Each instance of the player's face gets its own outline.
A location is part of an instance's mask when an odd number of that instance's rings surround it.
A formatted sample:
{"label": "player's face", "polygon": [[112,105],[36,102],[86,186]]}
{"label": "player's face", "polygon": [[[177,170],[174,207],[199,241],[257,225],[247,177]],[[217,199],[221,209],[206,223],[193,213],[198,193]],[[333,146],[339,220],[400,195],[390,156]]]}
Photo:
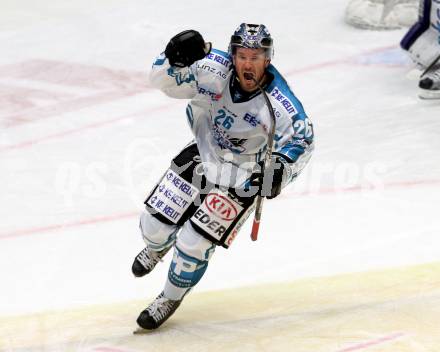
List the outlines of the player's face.
{"label": "player's face", "polygon": [[257,89],[256,83],[251,79],[246,79],[244,76],[245,73],[251,73],[258,82],[261,82],[265,74],[265,69],[269,64],[270,60],[266,58],[265,54],[264,49],[237,48],[236,52],[234,56],[234,63],[235,67],[240,83],[242,89],[247,92],[251,92]]}

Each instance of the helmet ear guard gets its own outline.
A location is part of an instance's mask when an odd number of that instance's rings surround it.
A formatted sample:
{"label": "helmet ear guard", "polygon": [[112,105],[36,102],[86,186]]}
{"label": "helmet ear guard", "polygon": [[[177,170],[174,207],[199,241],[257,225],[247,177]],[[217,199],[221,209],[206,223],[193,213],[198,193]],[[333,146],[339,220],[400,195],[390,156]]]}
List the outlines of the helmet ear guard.
{"label": "helmet ear guard", "polygon": [[235,53],[237,47],[256,49],[261,48],[265,50],[266,56],[270,61],[273,57],[274,53],[273,44],[273,40],[270,34],[265,25],[261,24],[250,24],[242,23],[235,31],[231,37],[228,50],[230,55],[233,56]]}

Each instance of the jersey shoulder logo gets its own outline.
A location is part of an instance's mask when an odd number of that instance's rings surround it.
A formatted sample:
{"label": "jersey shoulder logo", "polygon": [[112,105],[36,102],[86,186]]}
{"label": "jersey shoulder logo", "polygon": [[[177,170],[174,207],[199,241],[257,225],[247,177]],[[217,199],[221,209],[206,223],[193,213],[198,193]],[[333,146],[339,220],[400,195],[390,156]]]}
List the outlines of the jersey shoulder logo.
{"label": "jersey shoulder logo", "polygon": [[294,105],[291,100],[287,97],[287,94],[283,94],[279,88],[278,87],[274,87],[274,89],[270,92],[270,96],[274,98],[275,101],[279,102],[280,105],[286,110],[288,114],[293,114],[297,113],[297,111]]}
{"label": "jersey shoulder logo", "polygon": [[206,56],[207,59],[211,60],[220,64],[227,68],[230,67],[231,63],[231,61],[229,55],[226,53],[216,49],[212,49],[210,53],[207,55]]}

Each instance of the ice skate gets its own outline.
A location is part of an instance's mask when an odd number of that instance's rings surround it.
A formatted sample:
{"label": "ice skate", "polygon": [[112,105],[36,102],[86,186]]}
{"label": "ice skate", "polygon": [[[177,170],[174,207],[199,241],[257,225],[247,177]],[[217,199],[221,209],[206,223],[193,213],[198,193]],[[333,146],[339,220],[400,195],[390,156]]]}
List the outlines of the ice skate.
{"label": "ice skate", "polygon": [[163,290],[160,295],[140,314],[137,320],[138,325],[142,328],[148,330],[156,329],[166,321],[175,311],[179,306],[182,300],[172,300],[165,298]]}
{"label": "ice skate", "polygon": [[440,99],[440,64],[436,65],[424,75],[421,79],[419,83],[419,97],[423,99]]}
{"label": "ice skate", "polygon": [[165,256],[172,246],[166,248],[159,252],[151,250],[150,248],[146,247],[137,255],[132,265],[132,270],[133,274],[137,277],[141,277],[151,272],[159,261]]}

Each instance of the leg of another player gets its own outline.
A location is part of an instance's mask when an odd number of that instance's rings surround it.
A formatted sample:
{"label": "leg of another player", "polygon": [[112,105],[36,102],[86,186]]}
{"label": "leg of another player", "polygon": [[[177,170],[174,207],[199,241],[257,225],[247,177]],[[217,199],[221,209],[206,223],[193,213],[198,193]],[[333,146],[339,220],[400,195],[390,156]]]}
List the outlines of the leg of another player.
{"label": "leg of another player", "polygon": [[[420,80],[419,85],[419,97],[423,99],[440,99],[440,53],[439,51],[437,56],[424,72]],[[433,44],[440,52],[440,2],[439,0],[432,0],[430,18],[430,24],[431,22],[430,30],[434,31],[436,40]]]}
{"label": "leg of another player", "polygon": [[425,70],[419,81],[419,97],[423,99],[440,99],[440,63],[437,61],[440,56],[440,0],[424,0],[420,17],[418,22],[412,26],[412,27],[404,37],[401,42],[401,47],[408,52],[411,58],[416,62],[418,66]]}

